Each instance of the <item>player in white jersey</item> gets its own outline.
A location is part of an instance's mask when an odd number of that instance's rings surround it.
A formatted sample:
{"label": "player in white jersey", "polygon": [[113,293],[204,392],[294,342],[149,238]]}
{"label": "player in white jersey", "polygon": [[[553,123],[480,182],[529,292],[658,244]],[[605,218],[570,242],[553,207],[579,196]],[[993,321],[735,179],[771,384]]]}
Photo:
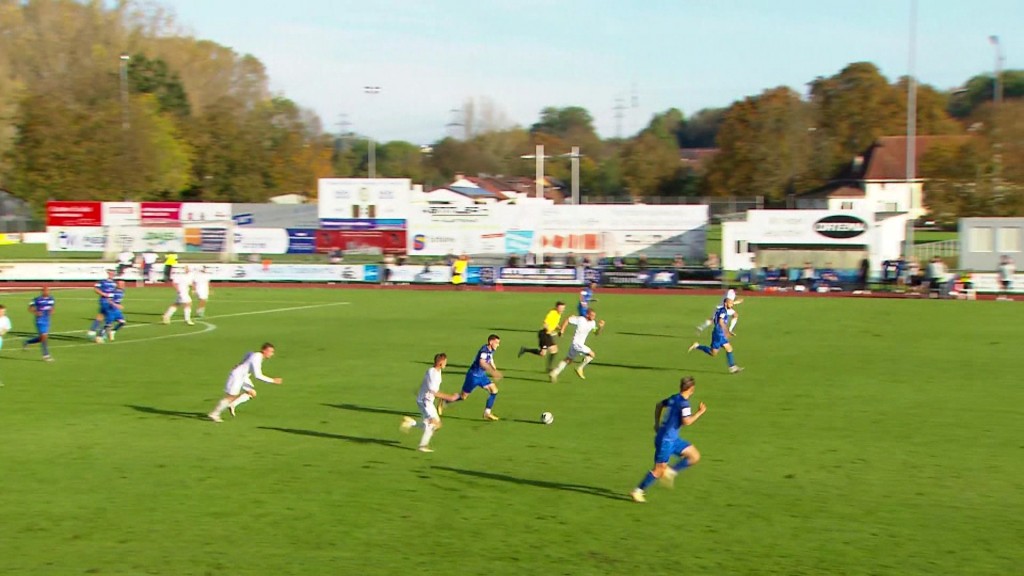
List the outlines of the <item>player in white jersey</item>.
{"label": "player in white jersey", "polygon": [[222,422],[220,414],[226,409],[230,409],[231,414],[235,415],[235,407],[256,396],[256,392],[251,376],[268,383],[279,384],[283,382],[282,378],[273,378],[264,375],[262,371],[263,361],[272,357],[275,352],[275,347],[269,343],[264,343],[259,352],[248,352],[238,364],[231,370],[225,385],[225,395],[218,403],[215,408],[208,416],[213,422]]}
{"label": "player in white jersey", "polygon": [[581,366],[576,368],[575,372],[581,379],[585,379],[583,371],[584,367],[595,359],[595,355],[592,349],[586,345],[586,340],[590,333],[600,334],[605,324],[604,320],[596,321],[596,310],[588,308],[585,316],[573,316],[565,320],[561,327],[562,333],[568,325],[572,324],[576,327],[572,342],[567,357],[548,373],[552,383],[557,382],[557,378],[564,368],[570,364],[579,356],[583,356],[583,362]]}
{"label": "player in white jersey", "polygon": [[190,294],[192,283],[192,274],[187,266],[172,275],[172,282],[176,292],[176,298],[174,304],[171,305],[164,314],[162,320],[164,324],[169,324],[172,316],[180,305],[183,308],[184,320],[187,325],[194,325],[191,316],[191,304],[192,300]]}
{"label": "player in white jersey", "polygon": [[196,311],[196,316],[200,318],[204,317],[206,303],[209,297],[210,291],[211,274],[205,265],[195,270],[193,277],[193,286],[198,304]]}
{"label": "player in white jersey", "polygon": [[[738,321],[738,314],[734,307],[727,308],[729,321],[729,329],[732,333],[736,333],[734,329]],[[725,295],[722,302],[724,304],[726,300],[732,301],[733,306],[735,306],[743,302],[743,299],[736,299],[736,293],[734,289],[729,289]],[[713,314],[712,317],[707,318],[700,324],[696,326],[697,334],[699,335],[707,328],[712,326],[713,322],[712,320]]]}
{"label": "player in white jersey", "polygon": [[4,305],[0,305],[0,349],[2,349],[3,343],[3,338],[6,334],[12,330],[12,326],[10,318],[6,314],[6,309]]}
{"label": "player in white jersey", "polygon": [[440,392],[440,387],[442,380],[442,370],[446,367],[447,357],[445,353],[439,353],[434,356],[434,365],[425,372],[417,397],[417,403],[422,417],[420,421],[405,415],[400,426],[401,431],[407,433],[413,428],[423,428],[423,433],[418,448],[419,452],[432,452],[429,443],[433,433],[441,427],[441,419],[435,405],[435,399],[451,402],[456,401],[459,395]]}

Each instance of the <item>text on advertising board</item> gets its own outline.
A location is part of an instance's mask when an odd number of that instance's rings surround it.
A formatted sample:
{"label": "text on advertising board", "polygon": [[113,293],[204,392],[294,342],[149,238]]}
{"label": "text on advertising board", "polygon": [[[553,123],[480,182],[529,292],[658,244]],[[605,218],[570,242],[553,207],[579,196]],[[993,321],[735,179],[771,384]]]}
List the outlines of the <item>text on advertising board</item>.
{"label": "text on advertising board", "polygon": [[832,215],[820,219],[814,224],[814,228],[817,233],[829,238],[840,239],[847,239],[856,237],[864,233],[867,228],[867,223],[861,219],[857,217],[849,215]]}

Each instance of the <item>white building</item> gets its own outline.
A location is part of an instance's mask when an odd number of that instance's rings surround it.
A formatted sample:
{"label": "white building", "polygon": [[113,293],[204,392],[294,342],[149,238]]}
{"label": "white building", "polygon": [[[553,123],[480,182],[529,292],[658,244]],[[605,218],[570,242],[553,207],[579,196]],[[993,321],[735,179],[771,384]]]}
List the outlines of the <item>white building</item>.
{"label": "white building", "polygon": [[962,141],[966,136],[918,136],[915,140],[915,162],[913,179],[907,180],[907,136],[887,136],[880,138],[862,155],[855,158],[845,173],[822,188],[801,195],[796,198],[796,209],[825,209],[834,211],[868,213],[905,213],[916,220],[928,212],[923,200],[923,188],[924,180],[921,176],[920,162],[932,146],[939,142]]}
{"label": "white building", "polygon": [[908,219],[908,214],[879,213],[827,210],[753,210],[747,212],[745,221],[723,222],[722,229],[723,268],[727,270],[748,270],[765,267],[778,267],[799,268],[809,261],[815,268],[858,269],[863,259],[869,259],[871,274],[877,274],[883,261],[898,258],[902,253]]}

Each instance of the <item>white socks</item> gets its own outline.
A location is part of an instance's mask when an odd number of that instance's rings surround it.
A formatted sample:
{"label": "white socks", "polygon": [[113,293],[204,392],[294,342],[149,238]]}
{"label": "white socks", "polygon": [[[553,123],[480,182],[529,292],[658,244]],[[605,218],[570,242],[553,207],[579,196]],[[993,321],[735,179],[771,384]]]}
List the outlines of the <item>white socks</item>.
{"label": "white socks", "polygon": [[417,423],[417,427],[423,426],[424,430],[419,445],[421,447],[425,447],[429,445],[429,442],[435,430],[433,426],[425,422]]}
{"label": "white socks", "polygon": [[582,366],[585,366],[589,364],[594,358],[593,356],[585,356],[583,361]]}
{"label": "white socks", "polygon": [[214,415],[219,416],[223,411],[223,410],[227,409],[229,405],[229,401],[226,399],[221,399],[212,413]]}
{"label": "white socks", "polygon": [[241,404],[246,402],[252,398],[249,394],[243,394],[230,403],[230,407],[237,408]]}

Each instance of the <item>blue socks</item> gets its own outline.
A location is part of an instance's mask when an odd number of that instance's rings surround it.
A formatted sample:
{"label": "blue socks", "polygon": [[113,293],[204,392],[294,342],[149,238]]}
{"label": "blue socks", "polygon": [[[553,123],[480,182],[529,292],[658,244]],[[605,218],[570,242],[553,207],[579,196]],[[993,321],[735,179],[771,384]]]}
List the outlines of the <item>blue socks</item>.
{"label": "blue socks", "polygon": [[652,472],[648,472],[638,486],[639,489],[644,491],[648,488],[657,480]]}
{"label": "blue socks", "polygon": [[688,459],[684,457],[679,460],[676,464],[672,466],[673,470],[678,472],[683,470],[688,467],[690,464]]}
{"label": "blue socks", "polygon": [[710,356],[712,355],[712,351],[711,348],[705,345],[701,345],[696,348],[699,350]]}
{"label": "blue socks", "polygon": [[41,340],[39,336],[26,340],[24,344],[27,346],[33,344],[41,342]]}
{"label": "blue socks", "polygon": [[727,352],[727,360],[729,367],[731,367],[735,366],[734,354],[731,352]]}
{"label": "blue socks", "polygon": [[48,347],[48,341],[41,341],[43,356],[49,356]]}
{"label": "blue socks", "polygon": [[90,330],[90,331],[95,332],[99,329],[100,325],[100,320],[94,319],[91,325]]}
{"label": "blue socks", "polygon": [[486,405],[486,409],[490,410],[491,409],[492,409],[496,401],[497,394],[496,393],[494,394],[490,394],[487,400]]}

